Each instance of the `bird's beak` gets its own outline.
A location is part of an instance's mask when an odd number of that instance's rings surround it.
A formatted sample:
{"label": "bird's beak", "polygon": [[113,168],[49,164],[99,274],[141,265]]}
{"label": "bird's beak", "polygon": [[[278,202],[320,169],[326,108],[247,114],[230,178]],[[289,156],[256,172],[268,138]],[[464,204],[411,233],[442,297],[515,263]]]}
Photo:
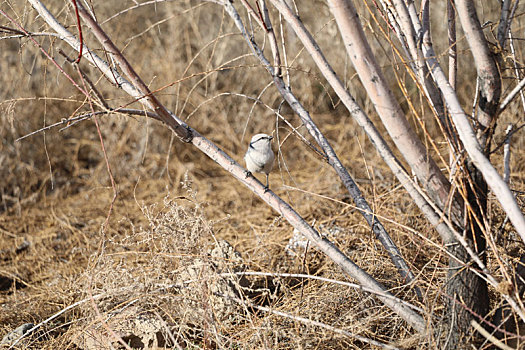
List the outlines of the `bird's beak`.
{"label": "bird's beak", "polygon": [[269,136],[268,139],[269,140],[271,141],[274,137],[273,136]]}

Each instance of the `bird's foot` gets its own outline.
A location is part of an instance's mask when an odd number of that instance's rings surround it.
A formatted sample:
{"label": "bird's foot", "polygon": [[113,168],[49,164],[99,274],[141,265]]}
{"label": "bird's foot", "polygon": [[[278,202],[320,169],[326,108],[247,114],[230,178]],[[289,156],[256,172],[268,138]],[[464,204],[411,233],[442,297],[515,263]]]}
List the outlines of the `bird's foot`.
{"label": "bird's foot", "polygon": [[245,178],[252,177],[253,177],[253,174],[249,171],[247,170],[243,173],[245,173]]}
{"label": "bird's foot", "polygon": [[264,193],[268,193],[266,192],[270,191],[269,186],[265,186],[264,189]]}

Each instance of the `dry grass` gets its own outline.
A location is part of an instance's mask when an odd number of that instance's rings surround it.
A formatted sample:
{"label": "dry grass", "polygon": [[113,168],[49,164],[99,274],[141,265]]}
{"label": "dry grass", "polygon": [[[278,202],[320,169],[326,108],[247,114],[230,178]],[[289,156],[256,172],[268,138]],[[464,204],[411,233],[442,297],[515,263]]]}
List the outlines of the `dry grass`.
{"label": "dry grass", "polygon": [[[58,132],[58,127],[15,143],[16,138],[89,108],[84,100],[26,39],[0,41],[2,84],[11,88],[0,90],[0,179],[0,336],[26,322],[38,323],[71,304],[96,296],[42,327],[38,332],[19,344],[25,349],[77,349],[88,334],[105,334],[104,324],[118,333],[119,326],[141,315],[152,322],[162,321],[164,337],[170,345],[172,336],[181,347],[254,348],[364,348],[365,343],[313,326],[237,304],[232,298],[216,298],[230,290],[250,302],[314,320],[369,338],[407,348],[433,345],[433,339],[422,339],[377,299],[348,287],[303,279],[253,277],[226,279],[219,273],[245,271],[312,274],[345,281],[340,271],[313,248],[294,257],[284,250],[293,233],[289,225],[215,164],[194,149],[173,139],[169,131],[156,121],[112,115],[98,118],[119,193],[106,228],[102,230],[113,195],[94,123],[88,120]],[[270,80],[250,55],[228,19],[215,5],[189,1],[159,4],[126,12],[104,26],[152,89],[182,80],[158,93],[165,105],[240,161],[251,133],[278,130],[280,158],[270,180],[272,189],[315,226],[341,229],[333,239],[348,256],[399,296],[419,306],[437,323],[443,312],[443,288],[447,263],[439,238],[397,183],[363,134],[327,91],[298,44],[289,44],[294,89],[343,160],[415,272],[426,299],[420,304],[408,288],[400,288],[401,279],[329,166],[279,122],[268,107],[277,108],[281,100],[274,89],[267,89],[258,105],[244,96],[257,97]],[[318,11],[305,11],[302,16],[322,43],[337,42],[326,46],[327,55],[335,60],[338,38],[326,7]],[[512,184],[515,190],[525,191],[525,140],[520,132],[513,143]],[[10,4],[13,15],[37,31],[40,23],[26,3]],[[96,85],[114,107],[131,101],[101,78]],[[209,252],[225,239],[242,255],[242,263],[231,257],[223,261]],[[107,1],[96,5],[100,20],[131,6],[131,2]],[[523,250],[509,234],[501,239],[501,256],[513,261]],[[69,25],[75,24],[70,9],[58,1],[52,9]],[[517,122],[518,107],[513,107],[502,116],[497,135],[507,122]],[[499,206],[492,200],[491,224],[497,228],[503,220]],[[471,72],[463,73],[464,101],[470,101]],[[360,85],[347,66],[346,78],[352,92],[359,92]],[[440,142],[432,117],[424,118],[429,133]],[[283,115],[297,128],[300,122],[283,107]],[[58,41],[43,37],[42,46],[54,49]],[[369,111],[373,110],[362,93],[357,93],[358,101]],[[181,283],[181,276],[199,276],[189,285]],[[100,74],[84,65],[96,82]],[[385,55],[385,70],[395,69]],[[335,62],[339,72],[345,72],[344,62]],[[499,167],[502,150],[493,156]],[[216,303],[228,304],[220,310]],[[158,26],[152,24],[170,18]]]}

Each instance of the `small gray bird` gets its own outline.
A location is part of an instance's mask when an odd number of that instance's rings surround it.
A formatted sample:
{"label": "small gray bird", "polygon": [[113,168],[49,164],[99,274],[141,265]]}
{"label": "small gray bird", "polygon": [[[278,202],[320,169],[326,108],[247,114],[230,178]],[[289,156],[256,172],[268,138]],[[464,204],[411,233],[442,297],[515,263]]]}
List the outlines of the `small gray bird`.
{"label": "small gray bird", "polygon": [[[269,186],[269,174],[272,170],[275,157],[274,153],[271,147],[271,141],[274,137],[261,133],[253,136],[250,143],[244,158],[247,170],[251,173],[256,172],[266,174],[266,185],[265,189],[268,190]],[[247,174],[248,177],[251,174]]]}

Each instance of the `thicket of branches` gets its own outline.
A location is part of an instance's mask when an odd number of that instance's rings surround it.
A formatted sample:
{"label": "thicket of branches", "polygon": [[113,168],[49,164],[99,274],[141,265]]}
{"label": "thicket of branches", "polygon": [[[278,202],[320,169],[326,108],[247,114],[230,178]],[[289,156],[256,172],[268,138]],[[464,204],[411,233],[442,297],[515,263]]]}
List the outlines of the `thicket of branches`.
{"label": "thicket of branches", "polygon": [[[145,8],[150,32],[173,19],[169,16],[157,22],[155,8],[164,6],[163,1],[148,1],[127,7],[99,9],[100,4],[77,0],[51,7],[38,0],[27,0],[31,21],[27,22],[4,2],[2,6],[4,40],[19,40],[25,50],[40,51],[46,58],[45,70],[62,75],[76,92],[84,96],[83,112],[71,111],[71,117],[53,126],[57,127],[90,119],[100,123],[96,116],[123,114],[140,118],[152,118],[164,124],[181,142],[190,144],[213,160],[276,211],[337,265],[351,280],[356,281],[408,324],[413,330],[439,347],[455,349],[476,339],[521,339],[518,325],[525,322],[525,307],[522,301],[523,279],[517,272],[520,263],[500,254],[503,240],[516,240],[525,243],[525,219],[518,195],[509,184],[510,169],[509,144],[521,134],[525,109],[522,40],[518,33],[524,23],[518,0],[488,3],[461,0],[439,3],[392,0],[354,2],[350,0],[332,0],[302,9],[303,4],[282,0],[255,0],[192,2],[186,3],[188,14],[202,6],[209,7],[220,20],[195,22],[204,31],[213,25],[221,28],[220,38],[212,41],[209,63],[221,55],[221,62],[198,74],[185,71],[162,87],[154,83],[147,66],[169,58],[144,50],[140,54],[148,64],[141,65],[128,59],[126,44],[115,39],[115,24],[126,12]],[[333,102],[328,111],[356,121],[421,214],[433,226],[448,257],[448,270],[442,300],[446,317],[438,320],[394,296],[391,292],[304,219],[308,213],[299,213],[282,197],[264,187],[255,177],[246,176],[243,166],[213,142],[213,131],[192,123],[192,115],[199,113],[200,104],[164,102],[163,91],[196,77],[199,85],[214,75],[213,84],[221,84],[241,59],[258,68],[246,72],[267,82],[266,87],[254,92],[251,86],[230,95],[232,103],[238,94],[269,107],[278,125],[286,125],[291,135],[303,141],[304,149],[329,164],[375,236],[382,244],[406,285],[414,292],[414,300],[425,308],[436,300],[428,299],[418,283],[418,273],[405,260],[384,225],[381,212],[376,212],[351,175],[352,162],[334,151],[333,141],[326,137],[325,127],[306,106],[319,95],[329,95]],[[317,38],[325,23],[316,23],[316,5],[332,18],[333,42],[319,42]],[[298,94],[300,84],[320,85],[322,89],[312,89],[312,97]],[[504,149],[504,173],[500,174],[492,156]],[[184,40],[185,29],[174,27],[172,41]],[[292,126],[286,117],[293,112],[300,120],[300,126]],[[299,58],[312,70],[303,75],[296,62]],[[111,174],[110,160],[105,157],[116,199],[117,193]],[[498,308],[494,308],[495,298],[504,300]],[[179,7],[173,17],[187,14]],[[271,102],[263,102],[266,94],[273,94]],[[192,57],[188,52],[187,63],[191,68]],[[495,215],[504,215],[504,220],[494,220]],[[191,90],[176,93],[191,96]],[[514,122],[508,129],[504,120]],[[463,93],[475,86],[471,94]],[[347,79],[354,74],[360,79]],[[140,35],[132,40],[140,43]],[[213,98],[202,103],[214,103]]]}

